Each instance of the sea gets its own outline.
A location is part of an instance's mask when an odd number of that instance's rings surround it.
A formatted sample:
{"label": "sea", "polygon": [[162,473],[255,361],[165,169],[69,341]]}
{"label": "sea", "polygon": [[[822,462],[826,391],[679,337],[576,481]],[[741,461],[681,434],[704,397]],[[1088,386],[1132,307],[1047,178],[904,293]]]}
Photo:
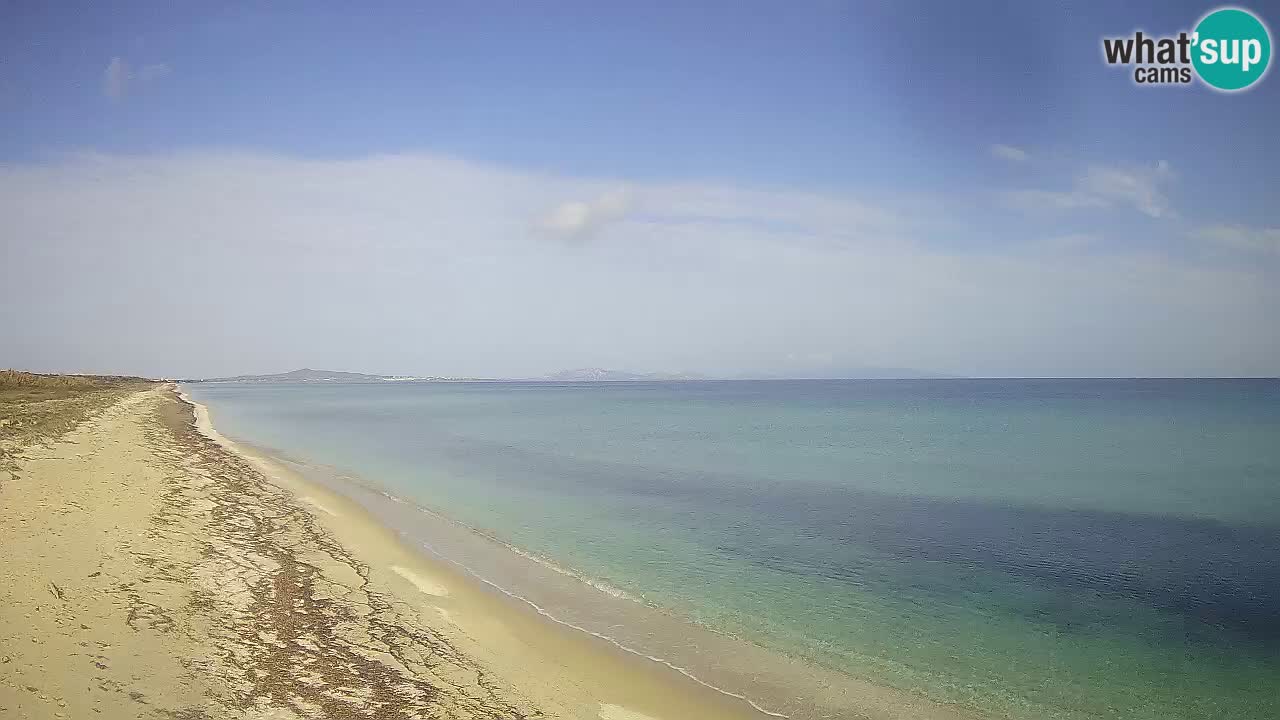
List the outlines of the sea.
{"label": "sea", "polygon": [[1280,379],[950,380],[555,382],[187,383],[182,388],[209,409],[221,433],[275,456],[366,505],[423,550],[552,620],[674,669],[775,716],[826,718],[851,716],[872,687],[950,704],[983,718],[1280,718]]}

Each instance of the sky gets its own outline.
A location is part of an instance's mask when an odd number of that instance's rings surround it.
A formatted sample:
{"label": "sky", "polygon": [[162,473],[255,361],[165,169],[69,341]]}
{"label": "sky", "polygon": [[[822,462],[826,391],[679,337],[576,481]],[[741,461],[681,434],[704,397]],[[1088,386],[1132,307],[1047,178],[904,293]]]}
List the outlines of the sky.
{"label": "sky", "polygon": [[[1136,87],[1129,70],[1104,65],[1101,37],[1189,31],[1213,2],[521,3],[233,4],[0,3],[0,367],[199,378],[305,367],[419,375],[529,377],[577,366],[738,376],[841,376],[881,366],[963,376],[1274,376],[1280,374],[1280,80],[1273,71],[1249,91],[1224,95],[1205,86]],[[1280,23],[1280,2],[1246,4],[1268,23]]]}

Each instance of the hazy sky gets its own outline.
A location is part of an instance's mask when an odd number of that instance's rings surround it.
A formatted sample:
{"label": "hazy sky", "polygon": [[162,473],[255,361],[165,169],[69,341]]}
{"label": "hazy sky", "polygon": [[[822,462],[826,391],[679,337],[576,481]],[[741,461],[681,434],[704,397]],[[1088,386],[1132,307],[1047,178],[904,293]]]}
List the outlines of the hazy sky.
{"label": "hazy sky", "polygon": [[[523,376],[582,366],[729,374],[816,374],[863,366],[894,366],[965,375],[1277,375],[1280,370],[1280,84],[1274,71],[1250,92],[1224,96],[1202,86],[1143,88],[1101,61],[1100,37],[1188,30],[1214,3],[631,3],[413,3],[353,16],[350,4],[282,3],[228,7],[0,5],[0,367],[201,376],[310,367],[415,374]],[[1280,4],[1249,3],[1267,22],[1280,23]]]}

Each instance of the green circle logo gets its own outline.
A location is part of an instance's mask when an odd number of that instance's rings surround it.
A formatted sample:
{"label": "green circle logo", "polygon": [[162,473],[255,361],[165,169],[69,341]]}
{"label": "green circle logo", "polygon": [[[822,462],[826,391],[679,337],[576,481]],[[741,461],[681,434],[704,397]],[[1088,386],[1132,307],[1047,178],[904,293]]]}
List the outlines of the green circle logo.
{"label": "green circle logo", "polygon": [[1247,88],[1262,78],[1268,68],[1271,52],[1271,39],[1266,26],[1250,12],[1236,8],[1222,8],[1209,13],[1196,26],[1193,38],[1194,47],[1192,60],[1199,77],[1210,86],[1223,91],[1235,91]]}

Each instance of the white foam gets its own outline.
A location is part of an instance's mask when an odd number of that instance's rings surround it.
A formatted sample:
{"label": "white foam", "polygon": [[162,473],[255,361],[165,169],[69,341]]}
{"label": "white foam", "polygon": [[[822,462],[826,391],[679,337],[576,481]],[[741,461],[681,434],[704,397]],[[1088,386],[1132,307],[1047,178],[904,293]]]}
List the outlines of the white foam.
{"label": "white foam", "polygon": [[446,597],[450,594],[448,588],[441,584],[433,580],[401,566],[393,565],[390,569],[397,574],[414,585],[417,589],[425,594],[441,597]]}
{"label": "white foam", "polygon": [[762,714],[779,718],[791,718],[786,714],[773,711],[761,706],[747,696],[717,686],[698,677],[692,672],[667,660],[628,646],[609,636],[558,618],[532,600],[511,591],[475,572],[470,568],[442,554],[428,543],[422,542],[421,546],[433,555],[458,567],[471,576],[505,595],[528,605],[545,618],[558,624],[587,634],[609,643],[621,650],[667,667],[683,675],[693,681],[718,693],[743,701]]}
{"label": "white foam", "polygon": [[[544,556],[527,551],[492,534],[475,529],[443,514],[418,505],[413,505],[420,513],[461,528],[497,544],[518,555],[557,573],[574,579],[613,597],[649,607],[654,607],[641,598],[636,597],[604,581],[594,578],[558,564]],[[384,491],[376,492],[397,503],[404,505],[413,504]]]}
{"label": "white foam", "polygon": [[[665,666],[701,685],[721,694],[744,702],[760,713],[772,717],[790,719],[789,715],[762,707],[749,697],[717,686],[698,677],[692,672],[665,659],[628,646],[609,636],[558,618],[531,600],[511,591],[480,575],[465,565],[442,554],[428,543],[422,542],[420,546],[437,557],[456,566],[479,581],[512,598],[528,605],[540,615],[555,623],[603,640],[623,651]],[[415,505],[420,512],[476,533],[550,569],[575,578],[601,591],[626,600],[646,604],[621,590],[588,578],[524,551],[499,539],[458,522],[440,513]],[[233,444],[214,429],[207,407],[191,399],[186,393],[179,389],[177,394],[196,408],[197,428],[220,444],[237,450]],[[448,589],[398,566],[391,566],[393,570],[428,595],[448,596]],[[385,491],[374,490],[391,501],[406,505],[410,503]],[[601,706],[609,707],[627,710],[619,706]],[[444,617],[448,613],[438,608]],[[423,583],[415,582],[414,577]]]}
{"label": "white foam", "polygon": [[602,720],[659,720],[659,719],[649,715],[638,712],[627,707],[613,704],[601,703],[598,717]]}
{"label": "white foam", "polygon": [[325,513],[334,517],[340,517],[340,514],[323,504],[315,498],[311,496],[301,496],[300,500]]}

